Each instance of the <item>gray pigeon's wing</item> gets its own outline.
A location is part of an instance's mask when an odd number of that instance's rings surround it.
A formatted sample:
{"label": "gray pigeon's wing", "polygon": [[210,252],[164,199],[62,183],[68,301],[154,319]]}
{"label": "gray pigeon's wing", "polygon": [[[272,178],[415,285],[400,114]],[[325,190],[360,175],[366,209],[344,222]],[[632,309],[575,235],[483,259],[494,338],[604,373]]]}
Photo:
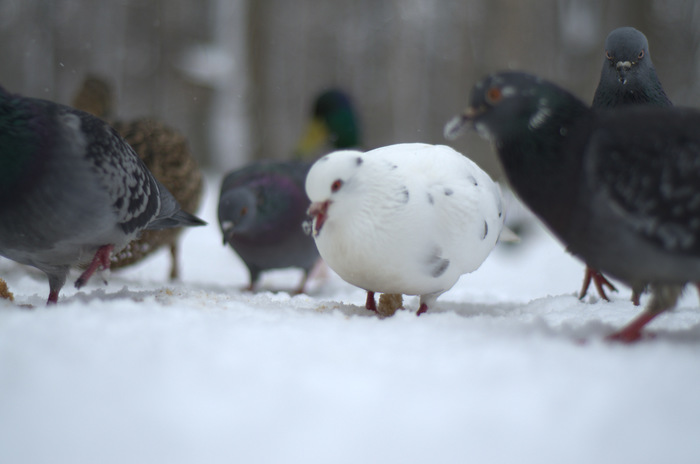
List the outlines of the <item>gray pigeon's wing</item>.
{"label": "gray pigeon's wing", "polygon": [[161,207],[161,202],[156,181],[153,176],[133,150],[114,129],[100,120],[80,111],[69,109],[80,117],[82,129],[86,138],[86,155],[100,179],[101,183],[108,193],[120,225],[126,234],[146,227],[158,213]]}
{"label": "gray pigeon's wing", "polygon": [[695,254],[700,254],[700,134],[697,130],[700,125],[700,115],[696,112],[682,111],[663,113],[656,111],[657,120],[648,116],[648,109],[640,109],[616,114],[612,117],[604,117],[589,144],[586,156],[586,162],[592,191],[602,193],[612,209],[618,213],[628,225],[639,231],[641,235],[667,250]]}

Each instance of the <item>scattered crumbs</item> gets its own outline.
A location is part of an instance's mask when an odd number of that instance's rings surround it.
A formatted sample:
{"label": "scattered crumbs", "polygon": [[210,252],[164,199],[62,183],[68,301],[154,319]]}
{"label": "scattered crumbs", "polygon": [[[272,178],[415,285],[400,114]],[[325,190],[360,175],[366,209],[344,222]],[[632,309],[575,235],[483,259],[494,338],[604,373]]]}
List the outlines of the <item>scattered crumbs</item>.
{"label": "scattered crumbs", "polygon": [[12,302],[14,301],[14,295],[9,290],[7,284],[4,280],[0,278],[0,298],[6,299]]}

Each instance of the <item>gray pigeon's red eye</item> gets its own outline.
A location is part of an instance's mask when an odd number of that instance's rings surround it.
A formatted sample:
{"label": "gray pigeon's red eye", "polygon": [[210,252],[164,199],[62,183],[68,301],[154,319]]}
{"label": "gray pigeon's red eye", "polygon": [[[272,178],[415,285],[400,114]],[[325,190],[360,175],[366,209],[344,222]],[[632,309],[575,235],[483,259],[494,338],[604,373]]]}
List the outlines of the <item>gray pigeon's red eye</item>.
{"label": "gray pigeon's red eye", "polygon": [[638,55],[638,59],[642,59],[645,55],[645,51],[642,49]]}
{"label": "gray pigeon's red eye", "polygon": [[338,179],[334,181],[331,186],[331,190],[332,192],[336,192],[342,187],[343,183],[344,182],[340,179]]}
{"label": "gray pigeon's red eye", "polygon": [[493,104],[497,103],[501,100],[503,96],[502,92],[500,88],[495,86],[490,88],[489,88],[486,93],[486,98],[488,102]]}
{"label": "gray pigeon's red eye", "polygon": [[613,58],[612,53],[611,55],[610,51],[606,50],[605,53],[605,55],[608,60],[612,60]]}
{"label": "gray pigeon's red eye", "polygon": [[240,211],[240,216],[244,216],[246,215],[248,211],[247,207],[244,206]]}

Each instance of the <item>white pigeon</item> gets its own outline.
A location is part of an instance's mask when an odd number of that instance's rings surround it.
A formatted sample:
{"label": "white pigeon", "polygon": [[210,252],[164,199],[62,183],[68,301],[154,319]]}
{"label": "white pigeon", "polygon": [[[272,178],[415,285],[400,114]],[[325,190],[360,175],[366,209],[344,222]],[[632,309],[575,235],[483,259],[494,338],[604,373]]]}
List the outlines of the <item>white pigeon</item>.
{"label": "white pigeon", "polygon": [[419,316],[436,302],[438,296],[450,289],[463,274],[476,270],[494,247],[503,228],[504,216],[500,189],[485,172],[469,159],[447,146],[416,143],[408,143],[387,146],[366,152],[351,150],[336,151],[321,158],[311,167],[304,186],[312,203],[308,213],[313,217],[312,232],[321,257],[343,280],[368,291],[368,309],[375,292],[395,294],[420,295]]}

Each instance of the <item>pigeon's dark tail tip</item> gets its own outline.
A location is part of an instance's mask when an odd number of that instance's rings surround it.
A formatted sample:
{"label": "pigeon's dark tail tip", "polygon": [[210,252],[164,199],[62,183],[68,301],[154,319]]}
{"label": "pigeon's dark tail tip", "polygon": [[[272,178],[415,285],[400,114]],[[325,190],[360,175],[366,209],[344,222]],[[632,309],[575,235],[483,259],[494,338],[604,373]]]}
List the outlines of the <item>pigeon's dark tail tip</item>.
{"label": "pigeon's dark tail tip", "polygon": [[150,230],[157,230],[178,227],[183,227],[202,226],[207,224],[206,222],[196,216],[179,209],[176,213],[171,216],[158,219],[150,223],[146,228]]}
{"label": "pigeon's dark tail tip", "polygon": [[177,220],[181,226],[202,226],[207,225],[207,222],[194,215],[181,210],[173,216],[173,219]]}

